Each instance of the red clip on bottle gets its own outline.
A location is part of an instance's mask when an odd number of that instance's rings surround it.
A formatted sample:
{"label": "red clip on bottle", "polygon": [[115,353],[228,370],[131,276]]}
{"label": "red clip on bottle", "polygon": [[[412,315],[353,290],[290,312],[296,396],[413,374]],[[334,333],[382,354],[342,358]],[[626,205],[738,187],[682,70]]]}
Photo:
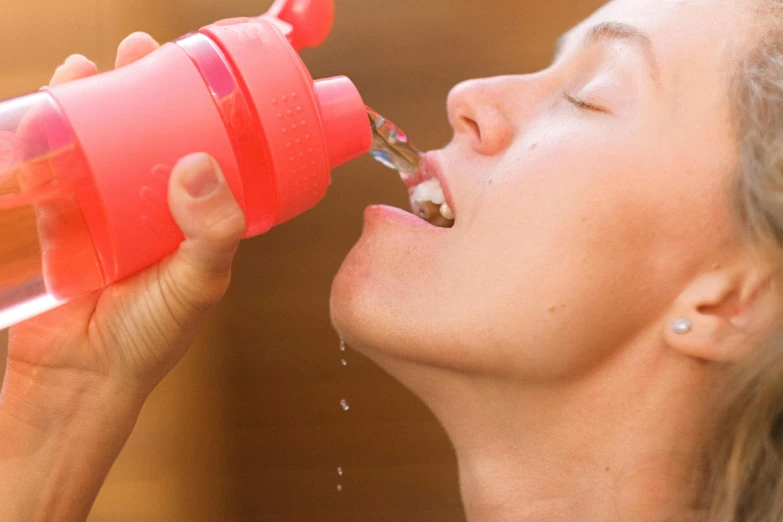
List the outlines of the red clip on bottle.
{"label": "red clip on bottle", "polygon": [[352,82],[344,77],[313,81],[295,50],[319,45],[330,32],[334,11],[332,0],[278,0],[265,16],[221,21],[167,44],[145,58],[122,69],[51,88],[0,104],[0,329],[57,306],[67,300],[129,276],[174,251],[183,238],[167,207],[167,186],[172,167],[182,157],[193,152],[205,152],[216,158],[247,219],[246,237],[257,235],[312,208],[324,196],[330,181],[330,170],[370,151],[371,133],[364,104]]}

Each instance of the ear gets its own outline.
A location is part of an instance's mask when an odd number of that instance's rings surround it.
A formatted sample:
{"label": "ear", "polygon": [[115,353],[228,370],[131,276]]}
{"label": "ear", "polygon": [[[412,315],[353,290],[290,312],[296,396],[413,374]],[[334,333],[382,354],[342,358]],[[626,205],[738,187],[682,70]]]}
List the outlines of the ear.
{"label": "ear", "polygon": [[[757,261],[729,269],[717,269],[701,274],[692,281],[677,298],[667,316],[663,329],[664,341],[672,348],[688,356],[715,362],[728,362],[741,360],[751,353],[759,341],[771,328],[777,319],[779,308],[773,272],[769,266]],[[679,318],[687,319],[693,324],[687,333],[675,333],[672,323]]]}

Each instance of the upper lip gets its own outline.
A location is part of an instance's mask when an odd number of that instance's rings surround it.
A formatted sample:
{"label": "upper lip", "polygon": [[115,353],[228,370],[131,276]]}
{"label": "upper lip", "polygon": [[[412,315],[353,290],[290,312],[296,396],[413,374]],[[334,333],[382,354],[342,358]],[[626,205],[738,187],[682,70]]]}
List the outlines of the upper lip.
{"label": "upper lip", "polygon": [[437,158],[434,152],[430,152],[425,154],[420,163],[418,173],[408,181],[409,190],[412,192],[416,186],[431,179],[438,179],[443,190],[445,200],[449,207],[456,216],[457,212],[453,199],[449,184],[444,176],[443,171]]}

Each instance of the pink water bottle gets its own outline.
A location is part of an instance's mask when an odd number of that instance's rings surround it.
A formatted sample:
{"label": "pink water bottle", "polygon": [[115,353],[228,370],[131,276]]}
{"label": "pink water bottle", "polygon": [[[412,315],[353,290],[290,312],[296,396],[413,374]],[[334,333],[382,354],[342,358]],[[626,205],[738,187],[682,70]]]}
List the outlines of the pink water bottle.
{"label": "pink water bottle", "polygon": [[326,194],[331,170],[370,151],[371,131],[364,103],[351,81],[343,76],[314,82],[295,50],[319,45],[330,31],[334,13],[333,0],[277,0],[268,13],[259,17],[223,20],[166,45],[136,63],[112,72],[50,88],[0,104],[0,329],[53,308],[70,299],[120,280],[154,263],[176,249],[183,238],[167,207],[167,182],[174,164],[191,152],[207,152],[217,160],[247,219],[246,237],[255,236],[310,209]]}

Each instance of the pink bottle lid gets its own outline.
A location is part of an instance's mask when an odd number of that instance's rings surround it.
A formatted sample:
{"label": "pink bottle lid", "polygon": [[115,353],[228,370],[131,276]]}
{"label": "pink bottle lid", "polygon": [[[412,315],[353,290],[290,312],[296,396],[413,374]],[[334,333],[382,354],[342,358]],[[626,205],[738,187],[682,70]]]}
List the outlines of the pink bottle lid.
{"label": "pink bottle lid", "polygon": [[[371,145],[371,135],[368,131],[366,107],[355,85],[345,76],[314,81],[313,88],[316,100],[320,108],[321,120],[327,142],[331,168],[337,168],[367,153]],[[332,28],[335,14],[334,4],[332,0],[276,0],[268,12],[260,18],[276,22],[295,50],[299,51],[321,45],[327,38]],[[289,26],[281,26],[281,22]],[[309,76],[305,68],[304,72]]]}
{"label": "pink bottle lid", "polygon": [[[256,18],[224,20],[200,30],[217,43],[232,63],[263,129],[269,154],[269,168],[274,172],[277,210],[274,224],[280,224],[310,209],[324,196],[331,181],[330,171],[368,152],[372,141],[365,105],[357,89],[348,78],[340,77],[314,81],[296,51],[319,45],[328,37],[334,19],[334,5],[332,0],[277,0],[266,14]],[[262,201],[247,196],[249,216],[254,214],[253,203]]]}
{"label": "pink bottle lid", "polygon": [[347,77],[335,77],[330,79],[316,80],[314,84],[315,96],[320,109],[323,130],[326,137],[331,169],[336,168],[353,160],[368,152],[371,145],[371,136],[368,132],[367,115],[366,107],[354,84]]}
{"label": "pink bottle lid", "polygon": [[171,169],[181,157],[193,152],[206,152],[216,158],[233,193],[247,217],[247,236],[257,235],[312,208],[322,199],[331,181],[330,170],[370,151],[372,137],[364,103],[352,82],[344,77],[313,81],[296,50],[321,44],[331,29],[334,16],[333,0],[277,0],[268,13],[258,18],[238,18],[220,21],[178,41],[166,45],[139,61],[118,70],[49,89],[72,126],[93,177],[93,189],[77,194],[108,284],[152,264],[177,248],[183,237],[167,207],[167,187]]}

